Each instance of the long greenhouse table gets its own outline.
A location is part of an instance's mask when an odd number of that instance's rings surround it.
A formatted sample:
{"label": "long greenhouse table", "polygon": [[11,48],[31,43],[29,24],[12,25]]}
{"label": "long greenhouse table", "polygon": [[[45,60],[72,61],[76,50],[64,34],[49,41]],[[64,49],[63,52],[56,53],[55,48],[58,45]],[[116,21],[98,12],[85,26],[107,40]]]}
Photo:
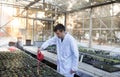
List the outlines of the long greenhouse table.
{"label": "long greenhouse table", "polygon": [[[79,67],[78,65],[79,70],[78,70],[77,74],[81,76],[79,77],[92,77],[90,76],[95,77],[120,77],[120,72],[116,72],[110,73],[96,68],[91,65],[81,62],[79,62]],[[40,51],[44,54],[45,58],[44,59],[54,64],[56,64],[57,59],[57,55],[53,53],[45,51]],[[37,47],[31,46],[24,46],[24,49],[33,54],[36,55],[37,51]]]}

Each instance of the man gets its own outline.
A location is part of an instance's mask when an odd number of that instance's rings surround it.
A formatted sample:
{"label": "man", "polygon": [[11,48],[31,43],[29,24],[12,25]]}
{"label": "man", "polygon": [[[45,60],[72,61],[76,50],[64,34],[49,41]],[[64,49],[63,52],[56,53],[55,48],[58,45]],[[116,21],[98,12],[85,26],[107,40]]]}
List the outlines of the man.
{"label": "man", "polygon": [[50,45],[51,45],[55,44],[57,48],[57,71],[66,77],[73,77],[74,73],[77,71],[78,65],[78,60],[79,56],[77,44],[75,40],[70,34],[65,32],[65,27],[61,24],[59,24],[54,27],[54,32],[55,32],[57,36],[55,36],[52,38],[48,40],[41,46],[41,50],[45,49],[46,48]]}

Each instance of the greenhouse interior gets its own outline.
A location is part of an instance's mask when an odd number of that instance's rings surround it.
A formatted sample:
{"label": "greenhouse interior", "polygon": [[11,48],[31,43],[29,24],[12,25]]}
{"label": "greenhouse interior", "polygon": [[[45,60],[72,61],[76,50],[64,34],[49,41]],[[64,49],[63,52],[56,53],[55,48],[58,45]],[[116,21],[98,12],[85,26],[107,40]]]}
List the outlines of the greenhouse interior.
{"label": "greenhouse interior", "polygon": [[[120,0],[0,0],[0,77],[120,77]],[[65,38],[60,42],[60,48],[58,44],[53,44],[48,46],[43,50],[40,49],[47,41],[57,35],[57,33],[54,29],[58,23],[59,24],[63,25],[66,31],[62,30],[62,32],[67,33],[65,36],[66,38],[68,33],[77,42],[73,42],[73,45],[66,44],[64,45],[68,45],[64,47],[63,46],[65,42]],[[75,60],[73,65],[77,64],[78,69],[76,71],[72,70],[74,72],[74,76],[68,76],[58,71],[58,66],[62,68],[67,71],[66,66],[72,63],[67,62],[67,65],[63,66],[57,63],[59,59],[63,58],[67,60],[69,59],[64,58],[64,52],[68,50],[68,52],[67,56],[72,53],[78,53],[79,60],[77,63],[77,59],[72,57],[70,60]],[[42,54],[44,59],[40,60],[38,59],[39,50]],[[74,46],[78,46],[76,52],[74,50]],[[57,28],[57,31],[61,32],[61,30]],[[69,49],[68,49],[69,45],[73,46]],[[60,63],[64,63],[64,61],[60,60]],[[70,69],[74,66],[71,65]],[[55,37],[59,40],[60,38]],[[72,38],[68,38],[68,40]],[[60,53],[57,52],[61,52],[61,55]]]}

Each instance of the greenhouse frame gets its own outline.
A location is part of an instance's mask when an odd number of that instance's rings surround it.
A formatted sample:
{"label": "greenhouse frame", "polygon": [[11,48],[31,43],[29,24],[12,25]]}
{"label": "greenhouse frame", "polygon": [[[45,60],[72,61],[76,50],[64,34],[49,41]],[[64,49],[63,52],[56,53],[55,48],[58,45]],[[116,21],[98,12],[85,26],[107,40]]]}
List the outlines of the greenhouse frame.
{"label": "greenhouse frame", "polygon": [[[38,43],[44,42],[55,35],[53,29],[56,24],[60,23],[64,25],[68,33],[70,33],[77,41],[80,48],[81,54],[80,52],[81,57],[80,58],[84,57],[89,58],[96,58],[96,60],[106,61],[110,60],[108,61],[113,61],[113,64],[110,62],[112,66],[113,65],[116,65],[118,60],[120,59],[120,0],[0,0],[0,47],[6,46],[5,45],[9,42],[15,42],[19,39],[22,40],[22,41],[25,46],[27,45],[34,46],[38,45]],[[120,69],[119,67],[119,72],[112,75],[107,73],[102,74],[104,72],[100,71],[102,75],[98,75],[100,76],[94,74],[95,77],[104,77],[111,76],[109,77],[116,75],[115,77],[120,76]],[[97,52],[94,52],[100,49],[101,53]],[[101,56],[105,58],[101,60]],[[85,50],[88,53],[84,53]],[[104,54],[104,51],[108,51],[106,52]],[[28,48],[26,48],[26,52]],[[84,61],[86,62],[86,58]],[[114,64],[114,60],[116,63]],[[55,51],[54,47],[53,48]],[[120,63],[119,61],[118,64]],[[93,66],[96,67],[98,66]]]}

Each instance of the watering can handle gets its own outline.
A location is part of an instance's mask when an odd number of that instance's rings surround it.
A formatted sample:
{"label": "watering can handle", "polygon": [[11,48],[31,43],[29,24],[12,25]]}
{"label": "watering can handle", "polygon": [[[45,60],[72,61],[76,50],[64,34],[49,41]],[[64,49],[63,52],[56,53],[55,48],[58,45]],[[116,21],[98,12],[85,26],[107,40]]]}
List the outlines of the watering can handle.
{"label": "watering can handle", "polygon": [[38,49],[37,54],[37,58],[40,62],[41,61],[44,59],[44,56],[41,52],[39,48]]}

